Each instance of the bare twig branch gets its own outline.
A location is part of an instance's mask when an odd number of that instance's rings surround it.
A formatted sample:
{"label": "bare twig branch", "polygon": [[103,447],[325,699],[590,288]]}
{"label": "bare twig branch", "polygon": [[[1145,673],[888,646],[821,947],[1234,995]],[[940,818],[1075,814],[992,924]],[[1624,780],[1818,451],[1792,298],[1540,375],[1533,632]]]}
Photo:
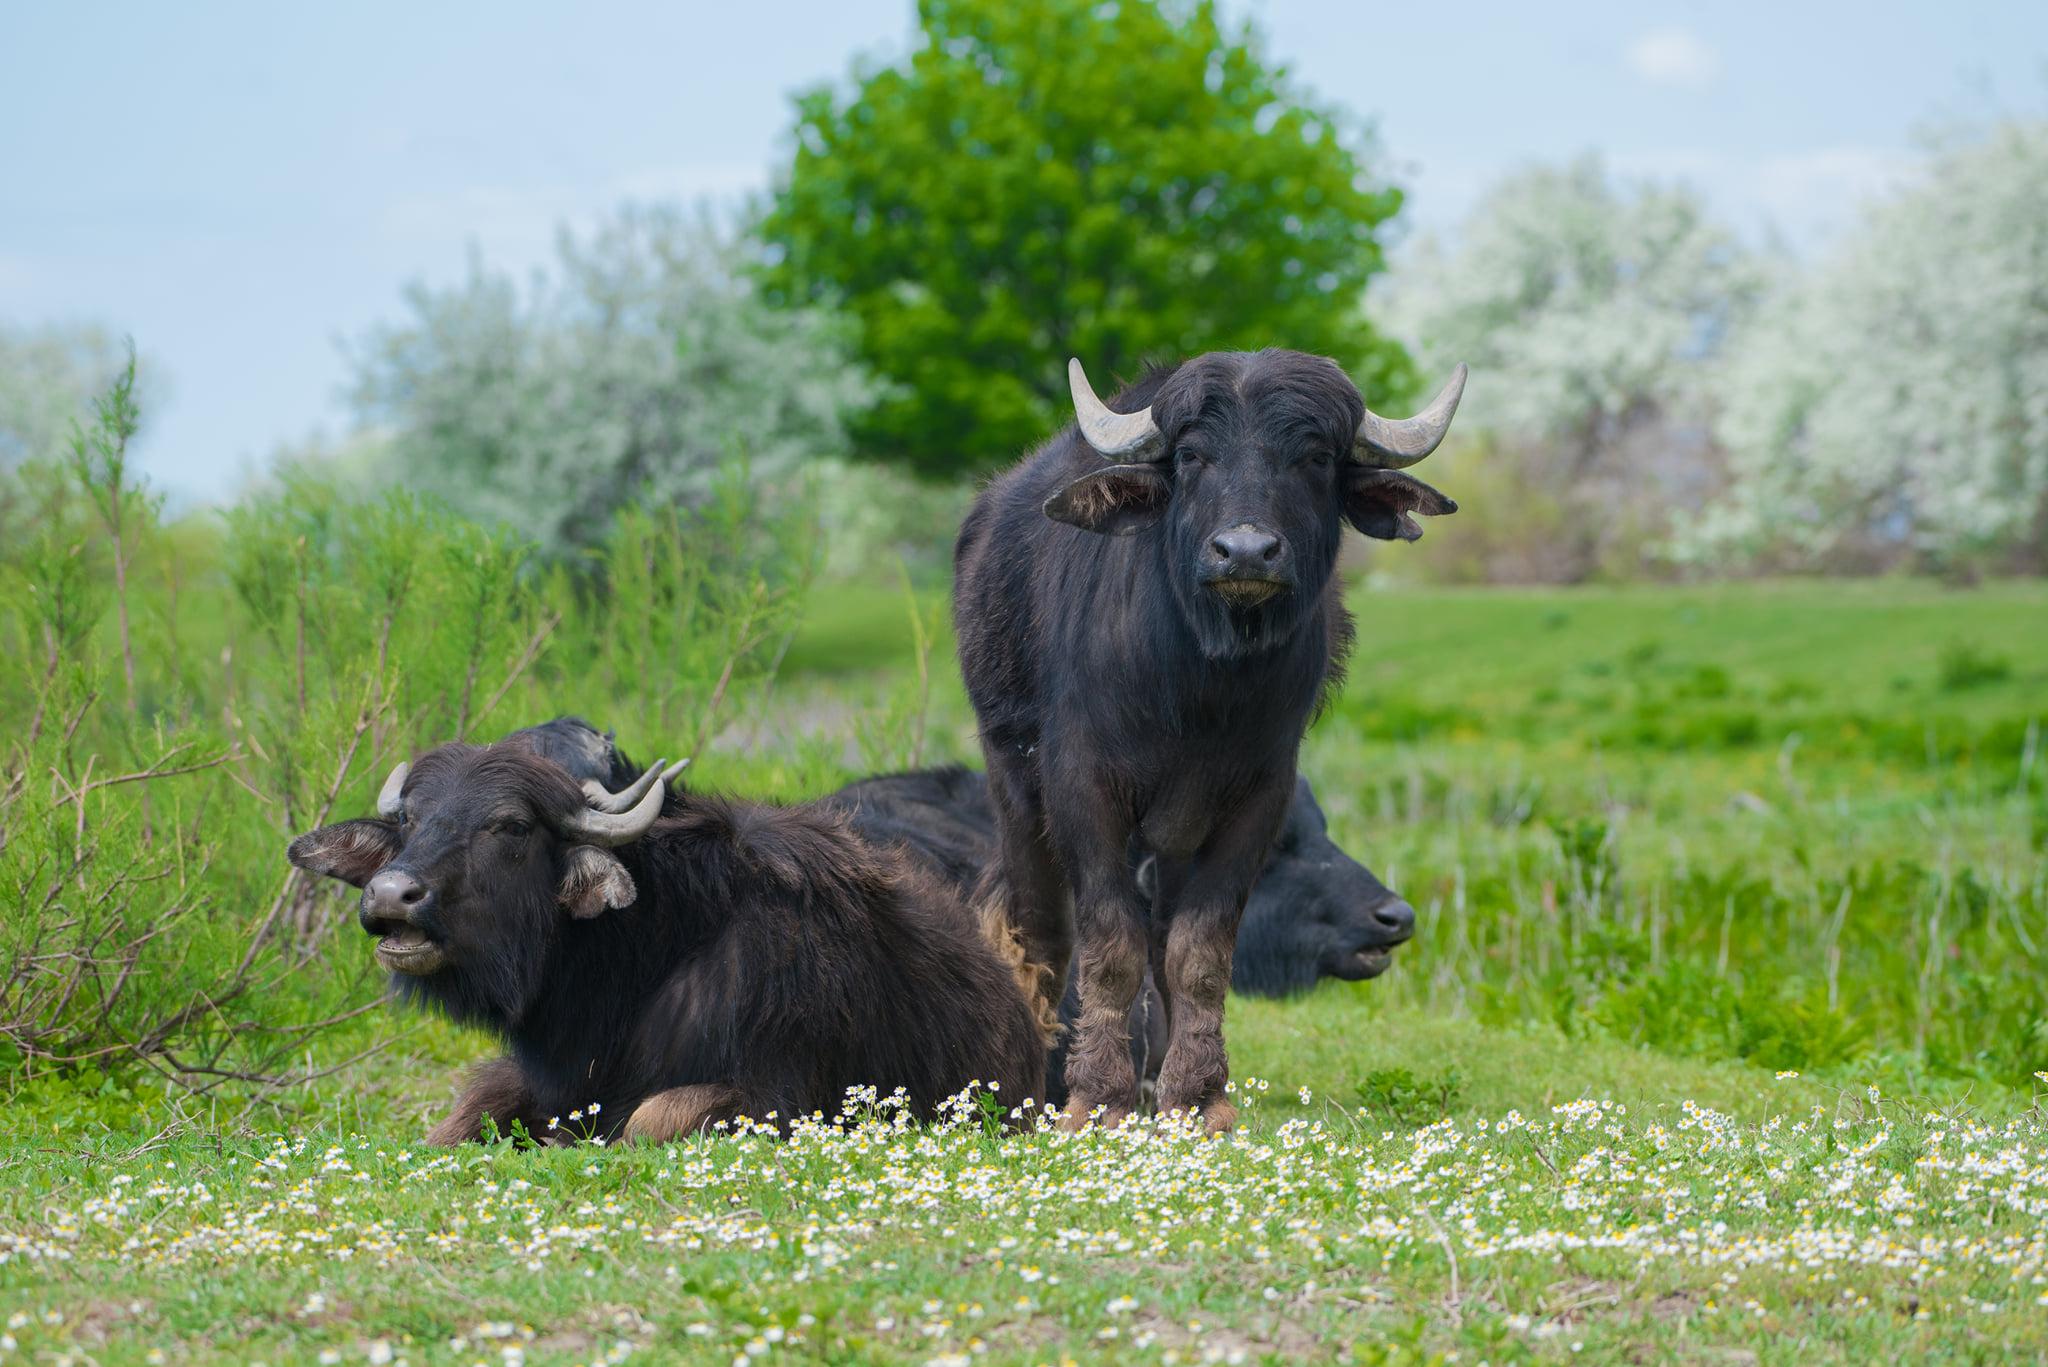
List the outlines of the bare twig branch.
{"label": "bare twig branch", "polygon": [[550,611],[533,634],[503,681],[485,704],[476,713],[470,724],[478,724],[493,712],[515,683],[536,660],[546,641],[562,620],[558,612]]}

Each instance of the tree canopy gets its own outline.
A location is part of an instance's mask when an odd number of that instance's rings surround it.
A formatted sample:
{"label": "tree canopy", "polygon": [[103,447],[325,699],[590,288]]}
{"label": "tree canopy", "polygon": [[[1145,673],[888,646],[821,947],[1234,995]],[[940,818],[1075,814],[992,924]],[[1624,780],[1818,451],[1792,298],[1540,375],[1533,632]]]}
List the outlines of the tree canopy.
{"label": "tree canopy", "polygon": [[2013,121],[1938,141],[1916,180],[1869,209],[1858,228],[1767,306],[1733,346],[1718,433],[1732,460],[1727,495],[1698,523],[1691,545],[1702,558],[1739,554],[1847,566],[1917,559],[1944,570],[1970,564],[2038,571],[2048,568],[2048,121]]}
{"label": "tree canopy", "polygon": [[920,44],[897,65],[857,65],[850,87],[819,87],[799,97],[792,158],[763,226],[770,297],[793,304],[839,304],[856,320],[861,356],[893,388],[855,427],[860,451],[934,476],[985,469],[1008,461],[1067,417],[1065,358],[1080,356],[1101,388],[1151,362],[1214,349],[1285,346],[1338,358],[1376,403],[1405,399],[1413,384],[1403,354],[1368,325],[1360,304],[1366,282],[1384,266],[1378,234],[1402,200],[1374,171],[1370,133],[1301,91],[1263,55],[1250,27],[1226,32],[1211,2],[919,0]]}
{"label": "tree canopy", "polygon": [[1574,580],[1597,573],[1634,574],[1669,531],[1671,510],[1700,503],[1713,489],[1717,466],[1707,440],[1718,361],[1730,332],[1752,312],[1767,275],[1756,257],[1710,214],[1700,194],[1680,185],[1618,182],[1591,155],[1564,165],[1533,167],[1508,176],[1483,196],[1451,236],[1421,240],[1396,263],[1383,313],[1391,330],[1410,345],[1426,374],[1439,373],[1461,359],[1473,365],[1474,381],[1459,418],[1461,435],[1487,439],[1486,459],[1468,475],[1491,483],[1471,504],[1486,528],[1475,538],[1471,521],[1461,526],[1461,539],[1487,563],[1471,571],[1483,577]]}
{"label": "tree canopy", "polygon": [[1424,238],[1401,264],[1388,303],[1388,320],[1432,372],[1464,359],[1484,378],[1461,413],[1461,423],[1598,444],[1603,432],[1648,409],[1697,413],[1706,399],[1711,360],[1754,303],[1765,280],[1752,254],[1711,215],[1699,193],[1682,185],[1616,182],[1594,156],[1564,165],[1534,167],[1504,178],[1479,201],[1452,239]]}

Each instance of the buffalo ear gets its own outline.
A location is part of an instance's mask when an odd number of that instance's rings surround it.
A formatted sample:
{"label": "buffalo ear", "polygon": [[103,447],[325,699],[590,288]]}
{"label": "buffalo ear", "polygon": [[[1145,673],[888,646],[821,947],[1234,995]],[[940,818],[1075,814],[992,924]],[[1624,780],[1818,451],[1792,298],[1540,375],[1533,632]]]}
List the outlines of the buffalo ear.
{"label": "buffalo ear", "polygon": [[1086,530],[1107,535],[1129,535],[1156,524],[1164,514],[1172,488],[1165,474],[1152,464],[1127,464],[1104,467],[1081,476],[1047,499],[1042,509],[1050,519]]}
{"label": "buffalo ear", "polygon": [[286,853],[290,863],[315,874],[334,878],[359,888],[394,858],[402,844],[395,823],[373,819],[356,819],[325,826],[294,838]]}
{"label": "buffalo ear", "polygon": [[1345,474],[1343,515],[1360,532],[1376,539],[1414,541],[1422,536],[1422,528],[1410,514],[1434,516],[1457,512],[1458,503],[1434,488],[1402,472],[1388,469],[1352,466]]}
{"label": "buffalo ear", "polygon": [[574,919],[592,919],[608,908],[619,909],[632,905],[637,896],[637,888],[631,876],[618,859],[604,849],[589,845],[575,845],[566,852],[563,878],[558,891],[558,900]]}

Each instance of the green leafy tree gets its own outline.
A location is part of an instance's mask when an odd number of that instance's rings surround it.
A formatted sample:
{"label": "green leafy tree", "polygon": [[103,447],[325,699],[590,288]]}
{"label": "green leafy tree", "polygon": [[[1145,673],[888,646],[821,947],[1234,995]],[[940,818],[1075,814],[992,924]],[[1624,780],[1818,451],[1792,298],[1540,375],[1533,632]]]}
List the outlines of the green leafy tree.
{"label": "green leafy tree", "polygon": [[1214,349],[1281,345],[1337,357],[1375,399],[1402,398],[1413,385],[1403,354],[1368,325],[1357,301],[1383,262],[1377,234],[1402,199],[1370,171],[1374,146],[1367,131],[1299,90],[1262,52],[1250,27],[1226,31],[1213,5],[1087,0],[919,0],[920,45],[899,65],[857,67],[852,88],[822,87],[799,96],[794,157],[763,226],[770,297],[794,304],[839,303],[857,319],[864,359],[895,388],[855,426],[860,451],[934,476],[983,469],[1010,459],[1066,414],[1065,358],[1080,355],[1101,384],[1151,361]]}

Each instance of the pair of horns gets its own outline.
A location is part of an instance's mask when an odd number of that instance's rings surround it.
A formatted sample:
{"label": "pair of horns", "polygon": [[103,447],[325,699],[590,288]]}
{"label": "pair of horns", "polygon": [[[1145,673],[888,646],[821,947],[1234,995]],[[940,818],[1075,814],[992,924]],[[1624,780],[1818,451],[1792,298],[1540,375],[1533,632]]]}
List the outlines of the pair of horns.
{"label": "pair of horns", "polygon": [[[1447,433],[1466,384],[1469,368],[1461,362],[1430,405],[1414,417],[1394,421],[1367,410],[1354,435],[1352,459],[1368,467],[1401,469],[1419,462],[1435,450]],[[1129,415],[1112,411],[1093,392],[1078,357],[1069,361],[1069,379],[1080,432],[1091,448],[1107,459],[1121,463],[1149,463],[1165,459],[1166,440],[1149,407]]]}
{"label": "pair of horns", "polygon": [[[660,814],[668,784],[690,764],[686,758],[671,765],[659,759],[628,787],[615,795],[594,780],[584,781],[586,807],[565,815],[548,819],[556,834],[575,842],[611,847],[626,845],[646,834]],[[409,772],[409,763],[401,761],[392,769],[377,798],[378,815],[387,820],[396,820],[403,813],[403,791]]]}

